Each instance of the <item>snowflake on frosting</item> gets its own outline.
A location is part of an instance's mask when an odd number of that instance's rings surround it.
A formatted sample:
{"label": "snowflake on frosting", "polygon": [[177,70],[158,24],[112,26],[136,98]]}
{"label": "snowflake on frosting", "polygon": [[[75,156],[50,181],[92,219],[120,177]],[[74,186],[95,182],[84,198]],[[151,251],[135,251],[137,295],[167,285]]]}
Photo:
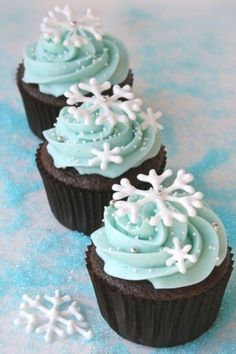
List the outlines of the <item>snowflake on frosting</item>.
{"label": "snowflake on frosting", "polygon": [[95,148],[94,147],[91,151],[96,157],[89,160],[88,159],[88,164],[89,166],[93,166],[100,165],[101,170],[106,170],[110,161],[114,163],[119,164],[123,162],[123,158],[119,155],[121,153],[121,149],[120,147],[116,147],[112,149],[110,149],[110,144],[107,142],[103,144],[103,150],[101,151]]}
{"label": "snowflake on frosting", "polygon": [[[172,175],[172,171],[168,169],[162,175],[158,176],[153,168],[148,175],[140,174],[136,177],[140,181],[149,183],[153,186],[148,190],[140,190],[130,184],[129,180],[125,178],[121,179],[120,184],[116,184],[112,187],[115,192],[113,195],[113,199],[117,201],[114,204],[117,209],[116,213],[119,217],[128,214],[132,223],[136,223],[138,219],[138,212],[142,206],[148,203],[154,203],[156,206],[155,213],[149,220],[150,225],[156,225],[161,219],[166,226],[172,226],[173,218],[181,222],[185,222],[187,218],[186,214],[176,210],[171,203],[178,204],[182,206],[186,211],[188,215],[192,217],[196,215],[196,208],[201,208],[202,204],[201,200],[204,196],[199,192],[195,192],[194,188],[187,184],[193,180],[193,176],[181,169],[177,173],[177,175],[173,183],[168,187],[163,187],[162,183],[164,180]],[[121,199],[138,195],[138,199],[134,201],[130,200],[119,200]],[[179,191],[183,192],[180,194],[177,192]]]}
{"label": "snowflake on frosting", "polygon": [[173,239],[174,248],[172,248],[164,247],[164,251],[172,256],[166,260],[166,264],[167,266],[171,266],[174,264],[176,264],[178,268],[179,272],[183,274],[186,273],[186,267],[185,260],[189,260],[192,263],[196,263],[197,259],[195,255],[188,254],[192,247],[190,244],[184,245],[183,249],[182,247],[181,249],[179,238],[175,237]]}
{"label": "snowflake on frosting", "polygon": [[102,40],[101,20],[97,17],[95,17],[91,9],[87,9],[85,16],[75,21],[71,8],[67,5],[62,8],[56,6],[53,11],[49,11],[48,16],[43,18],[41,25],[41,30],[44,38],[48,40],[51,39],[53,42],[58,43],[60,42],[64,33],[68,32],[66,37],[63,42],[63,45],[67,46],[71,46],[80,47],[83,45],[88,43],[88,40],[85,36],[85,32],[89,32],[98,40]]}
{"label": "snowflake on frosting", "polygon": [[[96,125],[101,125],[107,121],[113,127],[117,122],[126,123],[130,120],[136,120],[136,112],[139,112],[142,104],[141,99],[135,99],[133,94],[129,85],[122,87],[118,85],[113,85],[113,95],[111,96],[104,95],[101,93],[109,89],[110,89],[112,85],[109,81],[99,84],[95,78],[91,78],[88,83],[81,83],[77,85],[73,85],[70,89],[71,90],[64,93],[67,98],[67,102],[69,105],[73,105],[77,103],[87,103],[88,105],[86,109],[78,107],[70,107],[68,110],[76,120],[84,119],[86,125],[90,124],[91,120],[90,115],[100,110],[99,114],[95,120]],[[85,96],[80,90],[83,90],[92,94],[92,97]],[[122,101],[119,99],[126,99],[126,101]]]}
{"label": "snowflake on frosting", "polygon": [[161,116],[162,118],[162,113],[158,111],[157,112],[153,112],[152,108],[148,108],[147,111],[148,112],[141,112],[140,115],[143,120],[143,124],[142,122],[141,127],[144,131],[147,127],[150,127],[156,132],[163,129],[163,126],[157,121]]}
{"label": "snowflake on frosting", "polygon": [[20,317],[14,321],[16,325],[26,326],[26,332],[29,333],[34,332],[38,334],[45,334],[44,338],[46,342],[52,342],[56,335],[57,336],[63,338],[69,335],[72,335],[77,332],[87,339],[91,339],[93,335],[88,325],[80,311],[78,301],[73,300],[70,295],[61,296],[59,290],[56,290],[55,297],[44,295],[45,296],[38,295],[34,298],[32,298],[26,294],[23,297],[23,301],[20,306]]}

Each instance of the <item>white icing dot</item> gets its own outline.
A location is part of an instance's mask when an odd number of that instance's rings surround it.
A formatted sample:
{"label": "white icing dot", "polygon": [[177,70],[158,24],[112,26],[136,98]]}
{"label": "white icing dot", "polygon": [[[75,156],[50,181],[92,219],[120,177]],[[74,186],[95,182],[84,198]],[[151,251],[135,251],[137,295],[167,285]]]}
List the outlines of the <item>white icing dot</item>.
{"label": "white icing dot", "polygon": [[133,268],[133,272],[136,273],[137,271],[137,269],[135,268]]}

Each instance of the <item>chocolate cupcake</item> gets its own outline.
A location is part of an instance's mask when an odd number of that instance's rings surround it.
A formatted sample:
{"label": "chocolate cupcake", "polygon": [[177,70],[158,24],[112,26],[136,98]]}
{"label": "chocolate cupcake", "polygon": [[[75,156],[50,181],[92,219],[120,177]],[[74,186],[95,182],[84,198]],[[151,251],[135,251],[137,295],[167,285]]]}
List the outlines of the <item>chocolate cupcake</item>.
{"label": "chocolate cupcake", "polygon": [[140,189],[130,183],[128,179],[121,179],[120,183],[113,186],[115,192],[113,196],[114,200],[105,210],[104,217],[104,226],[96,231],[91,236],[93,243],[87,251],[87,267],[93,284],[101,314],[114,331],[128,340],[145,345],[156,347],[167,347],[183,344],[197,338],[211,327],[217,316],[227,284],[231,274],[233,265],[231,249],[227,247],[226,233],[223,224],[214,212],[202,200],[202,194],[195,191],[188,183],[194,178],[180,169],[173,183],[164,188],[162,184],[173,172],[167,169],[160,177],[152,169],[148,175],[141,174],[137,177],[139,181],[151,184],[151,189],[145,190]]}
{"label": "chocolate cupcake", "polygon": [[[64,94],[73,84],[88,81],[91,77],[95,77],[99,83],[109,80],[112,85],[117,84],[123,86],[127,84],[132,85],[133,80],[133,76],[129,66],[129,58],[127,50],[122,42],[113,36],[103,33],[100,19],[94,16],[89,8],[85,16],[76,20],[77,16],[73,14],[71,10],[67,4],[64,8],[55,7],[54,11],[50,11],[47,17],[44,18],[41,25],[42,35],[38,42],[26,46],[24,53],[24,61],[19,66],[17,72],[17,84],[21,94],[28,120],[29,125],[34,134],[42,139],[42,131],[52,127],[60,111],[66,104],[66,100]],[[106,93],[110,94],[111,90]]]}
{"label": "chocolate cupcake", "polygon": [[[44,135],[47,141],[40,146],[36,156],[36,162],[44,183],[49,203],[52,210],[57,219],[68,228],[89,234],[101,226],[104,206],[108,205],[111,198],[113,184],[119,181],[120,177],[127,177],[138,187],[142,182],[136,180],[136,174],[140,172],[147,173],[152,167],[158,173],[162,173],[166,163],[166,149],[161,145],[160,130],[162,126],[157,122],[162,113],[158,112],[154,113],[149,107],[146,112],[142,109],[142,100],[133,97],[130,86],[121,87],[116,84],[113,88],[111,97],[102,93],[111,87],[111,83],[106,82],[101,85],[93,77],[87,84],[83,83],[72,86],[70,91],[64,93],[68,98],[68,104],[83,103],[79,106],[64,107],[61,111],[54,128],[45,131]],[[92,93],[91,97],[83,96],[84,91]]]}

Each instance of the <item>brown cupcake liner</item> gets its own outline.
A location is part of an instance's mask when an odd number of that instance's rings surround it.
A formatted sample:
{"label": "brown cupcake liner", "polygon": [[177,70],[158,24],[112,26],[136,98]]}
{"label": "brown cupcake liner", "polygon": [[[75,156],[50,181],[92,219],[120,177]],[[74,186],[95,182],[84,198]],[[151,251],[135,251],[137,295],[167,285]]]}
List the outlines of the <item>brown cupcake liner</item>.
{"label": "brown cupcake liner", "polygon": [[[23,102],[29,126],[33,133],[40,139],[44,140],[43,131],[52,128],[58,116],[60,111],[66,105],[66,97],[62,96],[58,97],[41,93],[38,88],[38,85],[24,83],[22,79],[24,74],[24,66],[22,62],[18,67],[17,71],[16,76],[17,85],[21,95]],[[131,70],[130,70],[126,80],[119,85],[123,86],[127,84],[132,86],[133,82],[133,75]],[[103,93],[106,94],[113,94],[111,89]]]}
{"label": "brown cupcake liner", "polygon": [[56,100],[53,96],[49,95],[42,94],[38,89],[37,85],[26,84],[22,80],[24,72],[24,68],[23,64],[20,64],[17,70],[17,74],[16,76],[18,89],[19,89],[23,102],[29,126],[33,133],[40,139],[44,139],[42,132],[45,130],[52,128],[58,116],[60,111],[66,104],[66,97],[61,97],[59,98],[56,105]]}
{"label": "brown cupcake liner", "polygon": [[158,300],[141,298],[131,294],[121,292],[119,288],[112,286],[107,280],[96,275],[93,270],[89,256],[90,250],[92,246],[89,245],[86,259],[88,271],[93,284],[101,314],[112,329],[121,336],[130,341],[140,344],[155,347],[169,347],[179,345],[193,340],[197,338],[211,327],[217,316],[227,284],[231,274],[233,265],[232,254],[229,255],[229,265],[223,277],[212,288],[205,290],[199,288],[199,294],[192,296],[171,299],[171,294],[167,300],[159,299]]}
{"label": "brown cupcake liner", "polygon": [[93,231],[101,226],[104,210],[104,206],[109,205],[113,191],[107,190],[102,191],[92,190],[92,191],[69,185],[57,180],[45,170],[41,162],[37,152],[36,159],[36,163],[42,178],[51,210],[58,221],[66,227],[72,230],[77,230],[89,236]]}
{"label": "brown cupcake liner", "polygon": [[[36,163],[44,184],[49,204],[54,215],[60,223],[70,229],[79,231],[89,235],[101,226],[104,212],[104,207],[108,205],[112,197],[113,192],[111,188],[112,184],[109,182],[106,187],[100,190],[91,188],[84,188],[70,183],[69,178],[64,180],[59,180],[45,168],[41,159],[40,151],[45,143],[40,145],[36,153]],[[162,146],[160,150],[160,160],[155,168],[160,175],[165,168],[166,160],[166,149]],[[138,182],[138,186],[141,188],[147,188],[146,183]],[[80,176],[78,172],[78,178],[84,179],[84,175]]]}

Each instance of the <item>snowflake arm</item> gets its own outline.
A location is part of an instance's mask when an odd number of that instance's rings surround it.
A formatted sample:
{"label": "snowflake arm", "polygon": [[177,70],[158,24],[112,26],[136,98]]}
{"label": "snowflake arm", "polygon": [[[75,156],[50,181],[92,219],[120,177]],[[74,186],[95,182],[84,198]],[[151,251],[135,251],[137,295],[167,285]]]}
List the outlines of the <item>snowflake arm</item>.
{"label": "snowflake arm", "polygon": [[89,32],[93,34],[94,37],[98,40],[102,40],[103,36],[102,26],[102,22],[100,18],[94,15],[92,9],[88,8],[86,12],[86,16],[82,17],[79,21],[80,25],[80,28]]}
{"label": "snowflake arm", "polygon": [[126,178],[122,178],[120,184],[114,184],[112,187],[112,188],[115,192],[113,195],[113,199],[117,200],[125,198],[129,196],[130,196],[135,193],[136,189],[135,187],[131,185],[129,180]]}
{"label": "snowflake arm", "polygon": [[88,163],[89,166],[93,166],[100,165],[101,170],[106,170],[110,161],[114,163],[119,164],[123,162],[123,158],[119,155],[121,152],[121,148],[117,147],[110,149],[110,144],[107,142],[103,144],[103,151],[97,150],[99,149],[93,148],[91,151],[96,157],[89,160]]}
{"label": "snowflake arm", "polygon": [[[55,297],[45,296],[38,296],[34,299],[27,295],[23,295],[23,301],[20,306],[20,316],[15,322],[16,325],[26,325],[26,332],[29,333],[34,331],[38,334],[45,334],[44,338],[46,342],[52,342],[55,335],[62,338],[66,337],[67,335],[71,335],[77,332],[84,336],[85,338],[89,339],[92,337],[92,333],[82,315],[79,308],[78,302],[73,300],[70,295],[61,296],[58,289],[55,293]],[[61,307],[65,308],[65,305],[69,302],[73,304],[67,305],[67,309],[61,310]],[[47,305],[49,304],[53,305],[50,307]]]}
{"label": "snowflake arm", "polygon": [[144,131],[147,127],[150,127],[156,132],[163,129],[163,126],[157,121],[161,116],[162,118],[162,113],[158,111],[154,113],[152,109],[153,108],[149,108],[148,107],[147,112],[141,112],[140,115],[143,120],[143,124],[142,122],[141,127]]}
{"label": "snowflake arm", "polygon": [[192,255],[188,254],[192,247],[190,244],[185,245],[183,248],[181,248],[179,238],[175,237],[173,239],[174,248],[170,248],[166,247],[163,249],[164,251],[172,256],[166,260],[166,264],[167,266],[171,266],[174,264],[176,264],[180,273],[185,274],[186,272],[186,267],[185,260],[189,260],[192,263],[196,263],[197,259],[195,255]]}
{"label": "snowflake arm", "polygon": [[161,185],[164,180],[172,175],[172,171],[169,169],[165,170],[162,175],[157,175],[156,171],[153,169],[151,170],[150,170],[148,175],[140,174],[137,177],[138,180],[144,182],[146,182],[152,185],[153,189],[160,192],[162,188],[162,185]]}
{"label": "snowflake arm", "polygon": [[[141,181],[149,183],[153,186],[148,190],[140,190],[131,185],[127,179],[122,179],[120,185],[115,184],[113,187],[114,193],[113,197],[116,201],[114,205],[117,209],[117,215],[124,215],[129,214],[132,222],[136,222],[139,209],[144,205],[151,202],[155,204],[156,206],[154,215],[149,220],[150,225],[155,226],[161,219],[165,226],[172,226],[173,220],[174,219],[184,223],[187,219],[187,215],[192,216],[196,216],[196,208],[201,208],[202,204],[201,200],[204,196],[199,192],[195,192],[192,186],[186,185],[193,179],[192,175],[184,173],[184,170],[179,170],[176,179],[171,186],[164,188],[162,184],[166,178],[172,175],[172,170],[166,170],[162,175],[158,176],[155,170],[150,170],[149,175],[139,174],[136,178]],[[129,200],[127,201],[117,201],[120,199],[135,196],[141,197],[134,201]],[[185,209],[186,213],[178,210],[173,206],[171,202],[181,206]],[[177,190],[181,190],[189,194],[184,194],[178,195]]]}
{"label": "snowflake arm", "polygon": [[[101,125],[107,121],[113,127],[117,122],[126,123],[130,120],[136,120],[136,112],[140,111],[142,103],[142,100],[138,98],[134,98],[134,95],[131,91],[131,87],[127,85],[123,87],[116,85],[112,88],[113,95],[109,96],[101,94],[106,90],[110,89],[112,85],[109,81],[99,84],[95,78],[91,78],[88,83],[81,83],[78,85],[74,85],[64,94],[68,98],[66,102],[70,105],[73,105],[77,103],[83,103],[88,102],[89,104],[86,109],[90,115],[91,115],[100,109],[99,115],[95,121],[95,125]],[[82,108],[77,107],[71,111],[74,117],[80,113],[75,113]],[[92,97],[85,96],[80,90],[91,93]],[[125,102],[121,100],[125,98]]]}

